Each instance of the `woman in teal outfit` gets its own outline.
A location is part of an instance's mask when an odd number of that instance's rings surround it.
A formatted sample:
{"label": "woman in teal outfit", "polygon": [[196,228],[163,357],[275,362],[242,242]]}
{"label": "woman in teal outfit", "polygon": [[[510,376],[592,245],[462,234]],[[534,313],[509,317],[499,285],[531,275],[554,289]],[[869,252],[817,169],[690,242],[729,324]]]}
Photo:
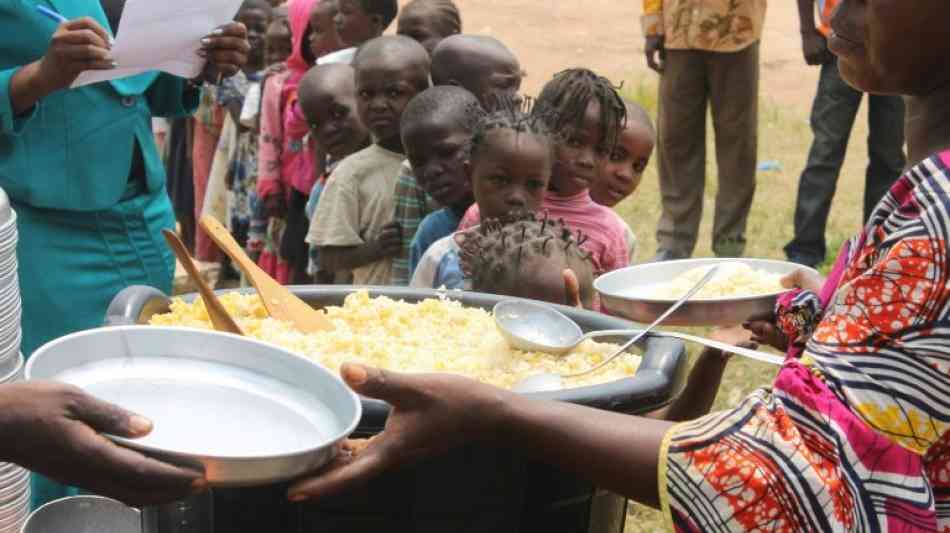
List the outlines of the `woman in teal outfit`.
{"label": "woman in teal outfit", "polygon": [[[39,345],[66,334],[101,325],[109,302],[121,289],[134,284],[150,285],[164,291],[170,291],[175,263],[159,232],[174,225],[174,217],[165,187],[165,176],[151,131],[152,116],[173,117],[191,113],[198,104],[198,84],[157,71],[75,89],[68,88],[81,71],[115,69],[109,45],[125,0],[10,0],[0,3],[0,135],[0,186],[8,193],[19,218],[20,283],[23,296],[23,351],[28,357]],[[245,63],[249,47],[244,26],[234,22],[216,30],[203,40],[199,53],[209,59],[203,80],[232,75]],[[64,488],[34,481],[34,504],[65,494]],[[61,14],[69,21],[59,25],[35,9],[40,4]]]}

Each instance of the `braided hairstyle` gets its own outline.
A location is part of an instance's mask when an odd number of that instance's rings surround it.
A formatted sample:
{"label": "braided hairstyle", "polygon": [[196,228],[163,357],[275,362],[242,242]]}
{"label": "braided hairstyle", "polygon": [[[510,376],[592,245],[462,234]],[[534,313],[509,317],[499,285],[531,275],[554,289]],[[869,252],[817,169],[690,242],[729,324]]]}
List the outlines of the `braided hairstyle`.
{"label": "braided hairstyle", "polygon": [[576,68],[562,71],[544,86],[535,106],[535,111],[541,114],[551,130],[561,132],[566,130],[582,128],[587,109],[592,102],[598,103],[600,111],[601,137],[606,147],[613,147],[626,124],[627,114],[625,102],[618,93],[619,87],[615,87],[609,80],[588,69]]}
{"label": "braided hairstyle", "polygon": [[555,145],[559,139],[548,127],[544,116],[540,113],[533,111],[533,101],[527,98],[520,100],[509,97],[499,97],[494,99],[490,106],[492,111],[484,114],[474,129],[470,150],[470,159],[474,162],[489,133],[498,130],[507,130],[534,135],[547,142],[553,156]]}
{"label": "braided hairstyle", "polygon": [[594,266],[590,254],[581,247],[587,238],[584,234],[572,232],[562,220],[554,220],[542,215],[521,211],[499,219],[487,219],[471,231],[458,233],[455,238],[460,248],[459,255],[462,271],[475,291],[518,297],[524,295],[527,287],[538,284],[538,280],[544,277],[537,270],[539,259],[548,274],[547,278],[557,284],[554,297],[546,298],[554,303],[563,303],[564,294],[562,273],[565,268],[573,270],[580,284],[582,301],[587,308],[593,300],[593,284]]}

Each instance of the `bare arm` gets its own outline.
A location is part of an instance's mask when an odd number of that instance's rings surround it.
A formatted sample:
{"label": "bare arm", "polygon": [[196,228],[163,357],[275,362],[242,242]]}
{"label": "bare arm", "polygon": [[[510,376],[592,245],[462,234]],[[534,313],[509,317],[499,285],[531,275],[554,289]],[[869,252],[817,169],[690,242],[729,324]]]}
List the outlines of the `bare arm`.
{"label": "bare arm", "polygon": [[321,269],[331,272],[335,272],[353,270],[378,261],[383,259],[375,243],[371,242],[361,246],[349,247],[319,247],[320,265]]}
{"label": "bare arm", "polygon": [[803,32],[816,31],[814,12],[814,0],[797,0],[800,22],[800,30]]}
{"label": "bare arm", "polygon": [[715,349],[705,348],[693,367],[683,392],[667,407],[651,414],[650,418],[679,422],[693,420],[709,413],[715,401],[721,383],[722,377],[728,363],[729,356]]}
{"label": "bare arm", "polygon": [[329,496],[359,485],[388,470],[409,465],[471,442],[480,441],[521,451],[541,461],[574,473],[595,484],[654,507],[658,505],[657,467],[661,442],[671,423],[619,414],[562,403],[539,401],[459,377],[442,375],[406,375],[346,364],[341,372],[349,385],[362,395],[382,399],[394,406],[384,432],[370,441],[350,441],[334,465],[318,477],[298,483],[290,489],[289,496],[295,501]]}

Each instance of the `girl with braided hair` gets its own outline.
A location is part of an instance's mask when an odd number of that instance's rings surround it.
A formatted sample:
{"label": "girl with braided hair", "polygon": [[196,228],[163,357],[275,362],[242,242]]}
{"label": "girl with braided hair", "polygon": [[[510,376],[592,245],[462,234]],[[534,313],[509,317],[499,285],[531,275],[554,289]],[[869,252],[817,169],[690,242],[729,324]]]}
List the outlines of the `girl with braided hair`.
{"label": "girl with braided hair", "polygon": [[[464,166],[477,205],[487,218],[500,218],[519,211],[535,212],[540,210],[549,183],[554,162],[555,144],[545,124],[527,110],[531,102],[522,104],[513,100],[501,100],[496,111],[483,116],[475,128],[469,151],[469,157]],[[461,289],[469,288],[461,269],[458,253],[459,246],[457,233],[435,242],[423,255],[414,272],[411,287]]]}
{"label": "girl with braided hair", "polygon": [[525,298],[586,308],[591,308],[593,300],[593,266],[590,253],[580,248],[587,236],[573,232],[563,222],[530,212],[517,212],[498,219],[489,219],[471,231],[457,234],[461,268],[473,291]]}
{"label": "girl with braided hair", "polygon": [[[612,210],[593,201],[590,194],[590,187],[600,180],[604,164],[617,142],[626,122],[626,105],[610,81],[587,69],[575,68],[558,73],[543,89],[531,113],[551,131],[559,132],[556,147],[556,162],[553,168],[549,189],[544,200],[544,209],[552,218],[562,219],[575,231],[579,230],[590,237],[583,247],[592,253],[596,273],[601,274],[628,266],[630,254],[627,248],[627,226]],[[474,207],[463,220],[461,228],[471,227],[482,215]]]}

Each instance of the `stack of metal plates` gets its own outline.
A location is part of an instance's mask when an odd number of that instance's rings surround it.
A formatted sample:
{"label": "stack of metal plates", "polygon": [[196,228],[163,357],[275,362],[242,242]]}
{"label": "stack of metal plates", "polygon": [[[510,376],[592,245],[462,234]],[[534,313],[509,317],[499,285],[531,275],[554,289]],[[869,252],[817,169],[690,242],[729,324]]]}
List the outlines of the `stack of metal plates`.
{"label": "stack of metal plates", "polygon": [[[23,357],[20,352],[21,342],[21,305],[17,267],[18,269],[16,250],[18,238],[15,213],[12,209],[7,195],[0,188],[0,385],[22,380],[24,363]],[[30,502],[30,477],[29,472],[15,465],[0,463],[0,533],[18,533],[29,512]]]}

